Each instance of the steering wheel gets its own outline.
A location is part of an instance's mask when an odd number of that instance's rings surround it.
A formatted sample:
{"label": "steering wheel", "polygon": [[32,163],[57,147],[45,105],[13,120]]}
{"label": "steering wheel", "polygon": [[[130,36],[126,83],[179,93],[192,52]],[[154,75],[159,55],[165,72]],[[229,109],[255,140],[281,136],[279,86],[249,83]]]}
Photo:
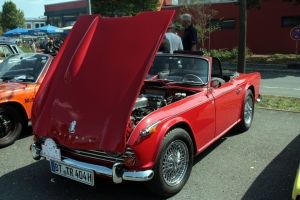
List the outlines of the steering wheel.
{"label": "steering wheel", "polygon": [[204,83],[201,78],[193,74],[187,74],[183,76],[181,81],[183,81],[183,80],[187,78],[185,77],[190,77],[188,76],[195,78],[196,78],[202,83]]}

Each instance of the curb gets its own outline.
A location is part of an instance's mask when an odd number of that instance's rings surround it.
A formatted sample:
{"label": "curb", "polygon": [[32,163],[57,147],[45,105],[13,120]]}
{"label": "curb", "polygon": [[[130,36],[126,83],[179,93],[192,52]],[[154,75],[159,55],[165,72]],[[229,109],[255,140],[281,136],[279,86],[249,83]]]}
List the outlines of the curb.
{"label": "curb", "polygon": [[[298,68],[288,68],[287,65],[277,64],[260,64],[250,63],[246,63],[246,71],[263,72],[272,72],[291,73],[300,73],[300,67]],[[237,67],[237,63],[222,62],[223,67],[221,68],[224,70],[235,70],[236,72]],[[228,66],[223,66],[226,65]]]}
{"label": "curb", "polygon": [[[246,67],[248,65],[263,66],[267,66],[282,67],[287,67],[287,65],[281,64],[264,64],[250,63],[246,63]],[[237,65],[237,63],[227,62],[222,62],[222,64]]]}
{"label": "curb", "polygon": [[260,109],[269,110],[278,111],[289,112],[296,113],[300,113],[299,111],[292,111],[280,109],[278,109],[266,108],[257,106],[257,107],[254,108],[256,109]]}

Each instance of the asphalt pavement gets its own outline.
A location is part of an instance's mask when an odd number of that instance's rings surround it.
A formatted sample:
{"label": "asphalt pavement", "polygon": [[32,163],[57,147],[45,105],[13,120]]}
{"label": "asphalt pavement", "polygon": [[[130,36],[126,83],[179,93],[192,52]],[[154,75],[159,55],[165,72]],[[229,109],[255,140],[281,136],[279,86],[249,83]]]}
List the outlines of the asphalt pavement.
{"label": "asphalt pavement", "polygon": [[[247,132],[241,133],[234,130],[230,131],[198,155],[194,160],[194,166],[190,177],[183,190],[169,199],[174,200],[257,200],[290,200],[296,173],[300,160],[300,122],[300,113],[260,109],[255,109],[253,124]],[[12,146],[0,149],[0,200],[25,200],[29,199],[58,200],[94,200],[98,199],[109,200],[120,199],[131,200],[148,200],[161,199],[147,191],[142,182],[124,182],[120,184],[115,184],[109,179],[96,178],[96,185],[93,187],[50,173],[50,165],[48,161],[44,160],[37,161],[33,160],[28,147],[32,142],[32,134],[29,130],[27,134],[23,134]]]}
{"label": "asphalt pavement", "polygon": [[[265,95],[269,95],[282,96],[287,97],[300,98],[300,87],[298,83],[300,75],[300,64],[295,64],[294,66],[267,64],[256,64],[250,63],[252,64],[246,63],[246,73],[260,72],[261,76],[261,81],[260,94]],[[222,63],[223,75],[229,75],[237,71],[237,63],[227,63]]]}

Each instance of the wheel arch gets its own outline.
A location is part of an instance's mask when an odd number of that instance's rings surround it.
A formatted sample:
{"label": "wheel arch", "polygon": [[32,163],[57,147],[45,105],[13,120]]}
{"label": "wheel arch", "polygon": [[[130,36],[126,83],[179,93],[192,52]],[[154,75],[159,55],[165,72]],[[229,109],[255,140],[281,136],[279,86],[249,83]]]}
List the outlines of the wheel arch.
{"label": "wheel arch", "polygon": [[20,103],[16,102],[8,102],[4,103],[1,103],[0,107],[1,105],[5,105],[13,107],[18,111],[21,117],[23,127],[27,127],[28,125],[28,120],[29,120],[27,111],[25,109]]}
{"label": "wheel arch", "polygon": [[161,133],[161,137],[159,140],[160,144],[159,145],[158,144],[159,148],[156,154],[156,161],[159,151],[160,153],[161,146],[163,139],[166,135],[169,132],[174,129],[179,128],[180,128],[186,131],[189,135],[193,143],[193,154],[196,155],[196,153],[197,149],[194,135],[192,129],[190,125],[186,120],[182,119],[174,119],[172,120],[167,122],[163,124],[163,128],[159,131],[163,133],[162,135]]}
{"label": "wheel arch", "polygon": [[193,152],[195,156],[196,152],[196,144],[193,132],[189,124],[183,121],[181,122],[177,122],[179,123],[175,124],[171,127],[170,128],[168,131],[168,132],[173,129],[177,128],[181,128],[185,130],[186,132],[187,130],[187,132],[191,138],[193,143]]}

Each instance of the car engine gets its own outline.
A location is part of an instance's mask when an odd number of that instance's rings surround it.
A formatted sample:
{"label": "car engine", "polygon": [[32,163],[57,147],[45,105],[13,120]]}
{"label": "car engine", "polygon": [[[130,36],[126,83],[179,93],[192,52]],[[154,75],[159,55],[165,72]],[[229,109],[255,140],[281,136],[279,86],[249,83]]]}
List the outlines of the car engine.
{"label": "car engine", "polygon": [[154,94],[154,92],[150,93],[146,93],[140,94],[136,101],[135,105],[132,112],[131,117],[132,128],[134,128],[139,122],[141,120],[146,116],[152,112],[172,103],[173,103],[186,97],[188,95],[185,93],[174,93],[174,95],[167,95],[163,92],[157,92],[157,90]]}

